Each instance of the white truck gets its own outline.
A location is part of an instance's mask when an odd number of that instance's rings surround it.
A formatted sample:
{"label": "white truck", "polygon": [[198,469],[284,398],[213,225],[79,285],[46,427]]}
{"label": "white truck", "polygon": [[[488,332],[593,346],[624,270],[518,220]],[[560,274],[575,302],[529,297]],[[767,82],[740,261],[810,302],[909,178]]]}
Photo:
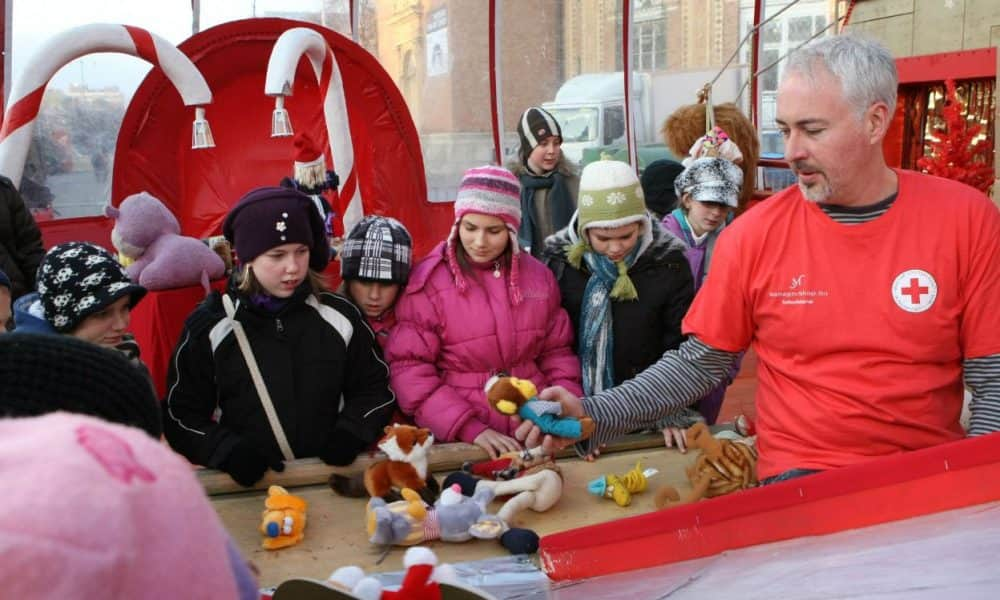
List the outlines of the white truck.
{"label": "white truck", "polygon": [[[583,161],[586,148],[625,147],[624,80],[622,72],[580,74],[569,79],[557,90],[554,100],[543,103],[543,107],[554,115],[562,128],[563,138],[563,150],[567,158],[578,165]],[[633,73],[631,92],[636,142],[639,146],[663,143],[659,131],[667,117],[678,107],[695,102],[698,90],[715,76],[717,70],[649,73]],[[725,71],[713,87],[713,103],[733,101],[741,86],[741,70],[736,66]]]}

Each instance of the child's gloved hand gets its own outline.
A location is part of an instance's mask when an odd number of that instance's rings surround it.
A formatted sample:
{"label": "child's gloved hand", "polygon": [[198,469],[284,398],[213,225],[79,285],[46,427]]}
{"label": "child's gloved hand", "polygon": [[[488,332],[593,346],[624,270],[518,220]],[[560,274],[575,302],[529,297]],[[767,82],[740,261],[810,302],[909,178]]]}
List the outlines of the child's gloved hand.
{"label": "child's gloved hand", "polygon": [[229,474],[236,482],[245,487],[250,487],[260,480],[269,467],[279,472],[284,470],[284,464],[280,461],[273,465],[269,465],[267,459],[250,443],[242,438],[234,447],[230,454],[221,466],[222,470]]}
{"label": "child's gloved hand", "polygon": [[343,430],[338,429],[332,438],[327,441],[324,447],[321,451],[319,457],[326,464],[337,466],[345,466],[350,465],[365,448],[368,444],[355,436]]}

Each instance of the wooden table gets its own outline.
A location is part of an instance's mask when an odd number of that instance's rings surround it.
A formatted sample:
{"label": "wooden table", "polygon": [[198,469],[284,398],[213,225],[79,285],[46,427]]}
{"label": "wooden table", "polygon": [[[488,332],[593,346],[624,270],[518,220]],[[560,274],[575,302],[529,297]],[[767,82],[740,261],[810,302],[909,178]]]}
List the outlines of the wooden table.
{"label": "wooden table", "polygon": [[[362,457],[351,467],[336,469],[313,460],[296,461],[281,474],[271,474],[263,484],[276,483],[287,486],[308,483],[290,490],[309,502],[306,537],[300,544],[276,552],[261,549],[258,529],[265,491],[225,493],[233,488],[225,474],[207,470],[200,475],[225,526],[244,555],[259,568],[261,586],[271,586],[293,577],[325,578],[337,567],[354,564],[367,571],[401,571],[404,548],[394,548],[380,565],[375,564],[382,552],[368,542],[364,528],[365,500],[339,497],[325,485],[325,478],[333,471],[347,473],[361,471],[373,458]],[[662,437],[657,435],[629,436],[592,464],[574,457],[558,460],[564,476],[564,492],[558,504],[545,513],[523,512],[513,525],[532,529],[542,535],[654,511],[653,498],[656,489],[667,484],[689,490],[684,469],[695,458],[691,452],[685,455],[663,448]],[[648,491],[635,495],[630,507],[619,507],[612,501],[587,494],[587,482],[606,473],[623,474],[641,460],[643,467],[654,467],[660,471],[650,479]],[[426,545],[435,550],[441,562],[461,562],[505,555],[506,551],[496,541],[472,540],[465,543],[432,542]],[[432,447],[431,467],[441,480],[467,457],[486,458],[480,449],[463,444],[447,444]],[[492,509],[497,510],[501,503],[495,502]]]}

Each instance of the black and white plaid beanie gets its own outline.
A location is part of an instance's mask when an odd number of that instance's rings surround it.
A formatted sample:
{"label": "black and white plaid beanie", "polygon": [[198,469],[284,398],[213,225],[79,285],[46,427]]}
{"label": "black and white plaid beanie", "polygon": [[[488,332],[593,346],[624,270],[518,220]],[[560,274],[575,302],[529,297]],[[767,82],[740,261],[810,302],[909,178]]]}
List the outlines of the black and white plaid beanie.
{"label": "black and white plaid beanie", "polygon": [[132,282],[127,273],[114,256],[105,249],[94,244],[85,242],[68,242],[54,247],[44,256],[39,267],[37,279],[37,290],[45,312],[45,319],[60,333],[71,332],[88,316],[104,309],[125,295],[131,296],[130,307],[134,307],[146,293],[146,288]]}
{"label": "black and white plaid beanie", "polygon": [[119,352],[65,335],[13,333],[0,336],[0,417],[30,417],[60,411],[96,416],[108,421],[141,428],[158,440],[162,432],[159,403],[146,375]]}
{"label": "black and white plaid beanie", "polygon": [[356,280],[379,281],[405,285],[408,279],[412,260],[412,239],[404,225],[395,219],[382,216],[371,215],[363,217],[349,232],[343,244],[340,255],[342,280]]}
{"label": "black and white plaid beanie", "polygon": [[533,149],[550,136],[557,136],[562,137],[560,125],[552,114],[540,107],[529,107],[521,116],[518,123],[517,130],[520,140],[520,157],[523,164],[527,165],[527,159]]}

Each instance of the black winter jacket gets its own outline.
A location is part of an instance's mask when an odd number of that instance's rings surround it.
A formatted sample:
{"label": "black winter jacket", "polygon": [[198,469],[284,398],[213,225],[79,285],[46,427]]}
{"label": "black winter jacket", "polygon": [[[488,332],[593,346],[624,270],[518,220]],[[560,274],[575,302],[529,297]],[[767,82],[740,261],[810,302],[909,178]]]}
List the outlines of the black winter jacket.
{"label": "black winter jacket", "polygon": [[[388,385],[389,373],[373,334],[359,311],[345,298],[329,292],[313,295],[306,281],[279,312],[272,314],[254,305],[231,286],[229,292],[236,307],[236,318],[245,330],[282,427],[296,458],[321,456],[332,446],[347,445],[356,453],[380,438],[395,408],[395,398]],[[272,464],[284,460],[223,307],[220,292],[214,292],[188,317],[170,364],[164,408],[164,430],[170,446],[194,463],[219,469],[241,438],[247,438]]]}
{"label": "black winter jacket", "polygon": [[[651,242],[628,272],[637,290],[639,298],[635,301],[612,301],[612,313],[614,344],[614,383],[617,385],[633,377],[660,358],[666,350],[677,348],[683,339],[681,332],[681,321],[694,297],[693,280],[684,253],[686,247],[680,239],[663,229],[657,221],[651,219]],[[582,270],[578,270],[566,261],[566,247],[576,240],[577,218],[575,214],[568,227],[547,238],[543,260],[554,272],[562,294],[562,305],[569,314],[579,343],[581,309],[585,288],[590,276],[585,262],[581,262]]]}
{"label": "black winter jacket", "polygon": [[40,232],[34,219],[26,207],[21,196],[10,179],[0,176],[0,269],[6,273],[12,284],[12,298],[16,299],[34,288],[38,266],[45,253]]}

